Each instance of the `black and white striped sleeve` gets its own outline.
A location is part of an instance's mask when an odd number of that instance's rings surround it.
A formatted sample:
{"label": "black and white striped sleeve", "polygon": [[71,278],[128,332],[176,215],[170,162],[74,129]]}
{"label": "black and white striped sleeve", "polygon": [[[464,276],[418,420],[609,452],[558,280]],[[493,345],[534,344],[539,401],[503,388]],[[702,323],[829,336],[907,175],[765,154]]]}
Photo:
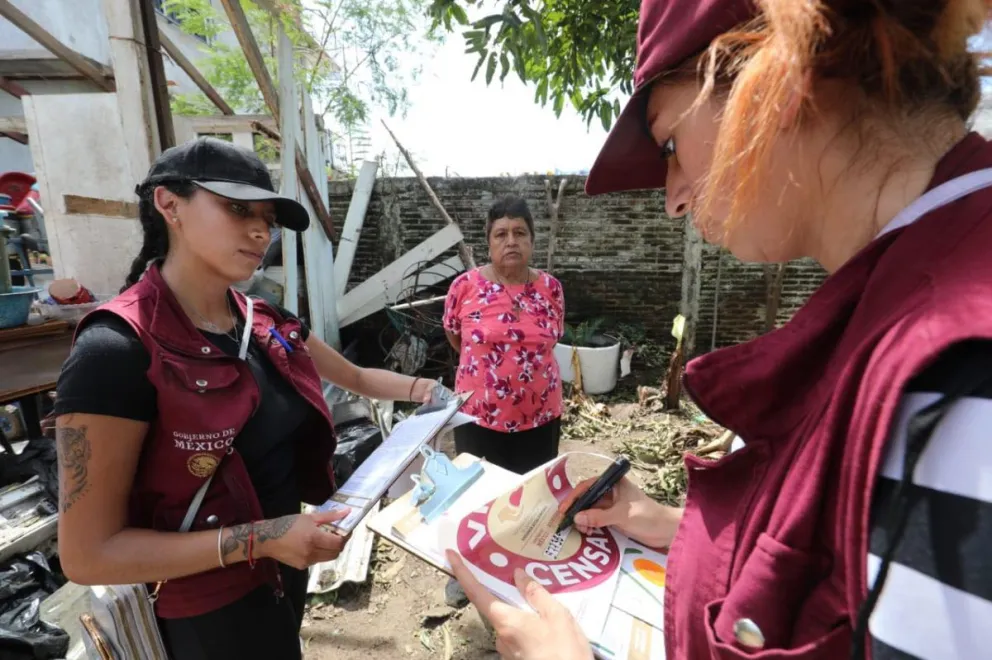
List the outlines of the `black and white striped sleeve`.
{"label": "black and white striped sleeve", "polygon": [[[867,558],[868,585],[874,585],[887,550],[892,552],[885,580],[867,623],[873,660],[992,658],[992,342],[975,342],[956,345],[911,383],[904,396],[873,495],[869,554]],[[909,481],[900,485],[907,448],[922,442],[924,447]],[[943,400],[946,404],[935,425],[920,439],[921,421]],[[901,534],[893,513],[901,506],[904,514]],[[962,386],[962,376],[977,385]]]}

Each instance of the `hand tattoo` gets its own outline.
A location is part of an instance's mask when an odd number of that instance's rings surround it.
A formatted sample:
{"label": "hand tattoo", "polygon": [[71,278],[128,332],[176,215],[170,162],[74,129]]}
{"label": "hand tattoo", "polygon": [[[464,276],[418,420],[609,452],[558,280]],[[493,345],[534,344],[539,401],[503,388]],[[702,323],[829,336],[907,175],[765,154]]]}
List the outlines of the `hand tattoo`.
{"label": "hand tattoo", "polygon": [[[254,524],[254,543],[259,544],[266,541],[278,539],[284,536],[296,521],[298,515],[290,515],[270,520],[264,520]],[[231,534],[222,541],[221,551],[224,556],[236,551],[240,547],[243,558],[248,558],[249,539],[252,531],[252,524],[243,524],[231,527]]]}
{"label": "hand tattoo", "polygon": [[56,443],[61,475],[61,512],[65,513],[76,503],[89,488],[88,475],[88,464],[91,457],[91,444],[86,435],[87,427],[81,426],[77,428],[63,426],[56,429]]}
{"label": "hand tattoo", "polygon": [[261,521],[255,525],[256,541],[261,543],[270,540],[278,539],[286,534],[296,521],[297,515],[289,515],[274,519]]}

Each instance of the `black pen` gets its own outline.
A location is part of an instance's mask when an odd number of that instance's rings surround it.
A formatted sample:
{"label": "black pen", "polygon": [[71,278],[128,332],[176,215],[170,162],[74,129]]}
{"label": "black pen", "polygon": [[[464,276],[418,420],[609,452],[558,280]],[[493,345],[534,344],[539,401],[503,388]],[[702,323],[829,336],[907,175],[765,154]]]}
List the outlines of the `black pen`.
{"label": "black pen", "polygon": [[556,534],[573,524],[574,516],[580,512],[591,508],[617,484],[630,469],[630,463],[625,457],[618,457],[604,472],[589,489],[579,496],[567,510],[556,530]]}

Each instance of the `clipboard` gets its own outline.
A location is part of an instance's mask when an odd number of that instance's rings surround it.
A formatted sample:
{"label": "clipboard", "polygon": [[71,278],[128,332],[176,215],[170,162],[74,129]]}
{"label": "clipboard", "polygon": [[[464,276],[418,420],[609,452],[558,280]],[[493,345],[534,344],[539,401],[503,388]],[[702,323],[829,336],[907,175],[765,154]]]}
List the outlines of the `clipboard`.
{"label": "clipboard", "polygon": [[[603,628],[598,634],[587,632],[594,656],[600,660],[664,660],[663,615],[658,613],[663,607],[663,598],[656,598],[653,604],[638,599],[651,598],[643,589],[644,577],[622,570],[614,592],[609,595],[609,607]],[[412,489],[365,521],[368,529],[449,576],[452,572],[438,537],[438,526],[429,524],[414,501],[414,493]],[[488,483],[504,483],[526,479],[528,475],[517,475],[469,454],[460,454],[451,463],[462,471],[474,465],[481,467]],[[622,564],[661,563],[662,575],[668,558],[621,535],[624,541],[621,548]],[[472,508],[506,489],[494,490],[484,482],[460,494],[469,497],[472,501],[459,504],[458,510]],[[492,594],[510,605],[519,606],[491,590]]]}
{"label": "clipboard", "polygon": [[443,409],[434,412],[412,416],[395,425],[386,440],[374,451],[318,510],[329,511],[336,509],[351,508],[347,517],[330,524],[341,535],[349,535],[419,454],[421,448],[439,434],[472,396],[472,391],[453,397]]}

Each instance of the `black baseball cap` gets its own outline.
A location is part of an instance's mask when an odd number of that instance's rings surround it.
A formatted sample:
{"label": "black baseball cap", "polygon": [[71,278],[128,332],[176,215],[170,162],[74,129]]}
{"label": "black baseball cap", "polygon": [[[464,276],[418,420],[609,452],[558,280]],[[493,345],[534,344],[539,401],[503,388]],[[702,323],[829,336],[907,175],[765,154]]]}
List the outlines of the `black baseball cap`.
{"label": "black baseball cap", "polygon": [[254,152],[224,140],[210,137],[200,137],[164,151],[153,164],[144,182],[138,186],[138,190],[171,182],[188,182],[224,198],[240,201],[272,201],[275,205],[277,223],[289,229],[302,232],[309,227],[310,220],[308,212],[298,201],[278,194],[275,190],[269,171]]}

